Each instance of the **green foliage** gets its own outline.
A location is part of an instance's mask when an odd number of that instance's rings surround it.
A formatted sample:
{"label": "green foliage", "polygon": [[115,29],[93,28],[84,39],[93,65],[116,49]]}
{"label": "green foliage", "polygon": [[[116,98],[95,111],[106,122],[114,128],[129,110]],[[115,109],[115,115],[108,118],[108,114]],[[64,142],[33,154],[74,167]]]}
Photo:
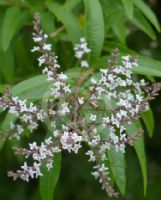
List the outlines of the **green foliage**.
{"label": "green foliage", "polygon": [[126,12],[129,19],[132,19],[133,17],[134,7],[133,3],[134,4],[133,0],[128,1],[130,0],[122,0],[122,2],[124,6]]}
{"label": "green foliage", "polygon": [[61,160],[61,153],[54,155],[54,164],[53,164],[54,166],[49,172],[44,165],[44,167],[42,167],[42,171],[43,175],[40,179],[39,188],[40,188],[41,200],[51,200],[53,199],[53,195],[59,176],[60,172]]}
{"label": "green foliage", "polygon": [[[80,37],[85,36],[92,51],[90,55],[89,60],[95,70],[94,75],[97,73],[97,67],[106,67],[107,58],[112,49],[118,47],[121,55],[126,54],[136,55],[139,63],[139,67],[135,69],[135,73],[139,75],[151,77],[161,77],[161,61],[156,60],[136,53],[134,48],[128,44],[128,38],[132,35],[136,33],[142,35],[150,41],[157,38],[157,33],[160,32],[160,24],[154,12],[147,3],[141,0],[83,0],[85,1],[77,0],[56,1],[48,0],[40,2],[26,0],[22,1],[0,1],[0,5],[2,12],[0,14],[0,42],[0,77],[2,85],[0,89],[1,93],[3,89],[3,85],[8,83],[13,85],[12,89],[13,95],[18,96],[21,98],[41,102],[47,87],[49,86],[44,75],[40,75],[39,70],[36,68],[37,64],[36,58],[31,55],[30,50],[32,47],[32,24],[33,12],[38,10],[42,16],[41,26],[47,34],[51,35],[56,32],[54,38],[48,37],[60,56],[60,63],[63,63],[63,57],[67,57],[66,66],[62,65],[62,70],[70,69],[68,72],[70,80],[74,86],[82,72],[78,69],[78,65],[73,57],[71,42],[74,44],[78,42]],[[61,155],[55,157],[54,168],[49,172],[45,171],[45,175],[40,178],[40,195],[42,200],[51,200],[53,196],[57,181],[58,180],[61,166]],[[109,162],[114,180],[122,195],[126,194],[125,158],[122,154],[111,150],[108,152]],[[138,157],[142,172],[144,183],[144,194],[146,193],[147,183],[147,167],[144,143],[144,137],[142,136],[133,144]],[[141,115],[150,137],[153,137],[154,127],[153,109]],[[1,121],[1,131],[5,131],[11,122],[16,119],[7,113]],[[134,134],[138,128],[142,126],[139,121],[128,126],[127,132],[130,136]],[[0,148],[3,150],[5,140],[0,140]],[[72,52],[68,58],[68,52]]]}
{"label": "green foliage", "polygon": [[121,152],[116,152],[115,150],[111,149],[108,151],[108,155],[109,161],[113,175],[113,176],[115,180],[116,184],[118,187],[120,191],[123,196],[125,195],[126,182],[125,167],[125,161],[124,154]]}
{"label": "green foliage", "polygon": [[17,95],[23,99],[33,99],[35,100],[40,99],[38,100],[42,99],[44,93],[48,85],[48,82],[46,80],[46,76],[42,75],[39,75],[21,82],[14,86],[12,90],[13,95],[17,96]]}
{"label": "green foliage", "polygon": [[134,13],[134,17],[132,18],[132,22],[140,29],[144,32],[150,37],[153,39],[156,39],[155,33],[151,25],[144,16],[139,10],[135,9]]}
{"label": "green foliage", "polygon": [[[144,136],[141,136],[138,140],[134,142],[134,147],[138,157],[140,164],[142,172],[144,184],[144,195],[146,194],[147,184],[147,166],[145,150],[144,143]],[[130,137],[131,136],[135,133],[136,133],[137,130],[141,128],[141,124],[140,121],[135,121],[134,123],[128,126],[127,127],[127,133]]]}
{"label": "green foliage", "polygon": [[152,138],[154,131],[154,120],[153,113],[151,109],[151,108],[146,112],[142,113],[142,117],[143,121],[144,122],[148,132],[150,138],[151,136]]}
{"label": "green foliage", "polygon": [[136,6],[145,16],[157,30],[158,31],[160,32],[160,25],[155,15],[149,6],[148,6],[143,2],[145,1],[135,0],[134,1],[134,3]]}
{"label": "green foliage", "polygon": [[73,43],[74,44],[79,41],[79,37],[80,38],[82,34],[81,33],[81,28],[79,23],[72,13],[67,9],[65,8],[67,7],[62,6],[57,3],[47,3],[46,5],[51,12],[54,13],[55,16],[62,22],[66,29],[68,33],[68,35],[70,39]]}
{"label": "green foliage", "polygon": [[104,25],[103,14],[101,6],[98,0],[84,0],[85,8],[85,36],[87,40],[89,46],[91,50],[90,59],[91,63],[92,61],[93,63],[100,54],[103,46],[104,38]]}
{"label": "green foliage", "polygon": [[13,37],[16,33],[18,30],[20,24],[21,18],[21,12],[19,8],[15,7],[11,7],[7,9],[3,20],[2,29],[2,36],[1,38],[2,48],[5,52],[7,50]]}

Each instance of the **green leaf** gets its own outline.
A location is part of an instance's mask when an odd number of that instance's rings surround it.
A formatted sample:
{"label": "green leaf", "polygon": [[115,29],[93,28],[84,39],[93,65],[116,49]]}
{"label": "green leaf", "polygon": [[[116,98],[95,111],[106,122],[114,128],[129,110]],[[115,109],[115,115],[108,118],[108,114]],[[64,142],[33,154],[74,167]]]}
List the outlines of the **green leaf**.
{"label": "green leaf", "polygon": [[[137,139],[134,143],[134,147],[138,157],[140,164],[142,172],[144,185],[144,195],[146,194],[147,184],[147,167],[146,156],[144,144],[144,137],[143,135]],[[127,130],[126,131],[128,135],[128,136],[132,136],[133,135],[141,128],[142,128],[141,124],[139,120],[136,121],[131,124],[127,126]]]}
{"label": "green leaf", "polygon": [[149,136],[150,137],[152,137],[154,132],[154,122],[153,113],[151,109],[151,108],[147,111],[142,113],[141,115],[144,123],[147,129]]}
{"label": "green leaf", "polygon": [[[136,57],[138,61],[139,66],[133,69],[134,73],[139,74],[150,76],[161,77],[161,62],[144,56],[142,56],[120,44],[115,42],[106,42],[105,48],[103,49],[109,52],[113,52],[111,51],[115,48],[119,48],[121,56],[122,55],[132,55],[136,56]],[[110,56],[104,57],[102,57],[99,61],[99,66],[106,66],[107,64],[107,60],[109,57]]]}
{"label": "green leaf", "polygon": [[17,7],[11,7],[7,9],[3,20],[2,28],[2,32],[1,41],[2,48],[5,52],[7,50],[13,37],[16,33],[18,30],[21,20],[21,12],[19,8]]}
{"label": "green leaf", "polygon": [[126,26],[125,25],[125,17],[123,11],[122,12],[120,11],[121,12],[117,14],[120,14],[116,17],[119,19],[114,22],[116,23],[111,22],[112,29],[118,39],[119,39],[121,43],[125,43],[126,37],[128,33],[128,30]]}
{"label": "green leaf", "polygon": [[146,5],[146,3],[142,0],[133,0],[135,5],[139,8],[137,9],[141,9],[140,10],[146,17],[154,26],[158,31],[159,33],[161,29],[160,30],[160,25],[154,13],[151,9],[150,6]]}
{"label": "green leaf", "polygon": [[81,0],[69,0],[65,2],[64,6],[66,9],[71,11],[72,10],[79,4],[81,3]]}
{"label": "green leaf", "polygon": [[100,54],[103,46],[104,38],[104,22],[102,9],[100,4],[98,0],[84,0],[85,8],[85,35],[89,46],[91,50],[90,57],[90,61],[94,62],[94,61]]}
{"label": "green leaf", "polygon": [[44,12],[43,10],[40,11],[41,17],[41,24],[44,31],[45,32],[49,35],[54,31],[55,31],[54,17],[53,16],[50,12],[49,14],[49,10],[48,12]]}
{"label": "green leaf", "polygon": [[161,62],[147,57],[139,56],[138,57],[138,61],[139,67],[136,67],[134,70],[134,72],[138,74],[142,74],[152,76],[161,77]]}
{"label": "green leaf", "polygon": [[11,48],[9,49],[5,52],[4,52],[0,50],[0,71],[5,81],[6,80],[7,82],[11,82],[13,78],[14,72],[14,57],[12,49]]}
{"label": "green leaf", "polygon": [[121,0],[125,9],[126,13],[130,20],[131,18],[132,20],[133,12],[134,5],[133,4],[133,0]]}
{"label": "green leaf", "polygon": [[117,151],[113,149],[109,149],[111,150],[108,150],[108,157],[110,164],[110,165],[114,179],[115,179],[116,184],[118,187],[122,195],[125,195],[126,182],[125,167],[125,161],[124,154],[121,152],[120,151],[116,152]]}
{"label": "green leaf", "polygon": [[48,78],[44,75],[39,75],[21,82],[16,85],[12,88],[12,92],[14,96],[19,96],[19,98],[28,99],[41,99],[47,88],[49,84],[46,80]]}
{"label": "green leaf", "polygon": [[[4,120],[3,121],[0,128],[0,132],[2,133],[6,133],[6,129],[7,131],[10,127],[11,122],[13,122],[13,124],[16,119],[17,118],[13,115],[9,113],[7,113]],[[4,136],[4,138],[2,137],[0,141],[0,151],[2,149],[6,139]]]}
{"label": "green leaf", "polygon": [[20,34],[15,38],[14,43],[14,45],[13,49],[14,59],[16,62],[15,71],[14,69],[15,74],[19,73],[19,74],[23,73],[21,74],[26,74],[26,70],[29,74],[34,68],[34,64],[36,64],[32,62],[33,60],[31,58],[31,54],[26,47],[25,43],[26,38],[21,34]]}
{"label": "green leaf", "polygon": [[53,200],[53,196],[56,185],[60,174],[61,162],[61,153],[58,153],[54,155],[53,168],[48,171],[49,170],[45,167],[46,166],[42,167],[41,171],[43,174],[44,175],[40,177],[39,188],[40,190],[41,200]]}
{"label": "green leaf", "polygon": [[0,0],[0,4],[1,6],[6,5],[6,1],[5,3],[4,0]]}
{"label": "green leaf", "polygon": [[135,25],[145,33],[152,39],[154,40],[156,37],[155,33],[151,25],[140,11],[136,9],[134,9],[134,14],[132,19],[131,20]]}
{"label": "green leaf", "polygon": [[82,32],[79,21],[76,18],[73,14],[73,13],[69,11],[69,10],[62,6],[57,3],[46,3],[47,8],[63,23],[69,35],[70,40],[74,43],[73,44],[77,43],[82,35]]}

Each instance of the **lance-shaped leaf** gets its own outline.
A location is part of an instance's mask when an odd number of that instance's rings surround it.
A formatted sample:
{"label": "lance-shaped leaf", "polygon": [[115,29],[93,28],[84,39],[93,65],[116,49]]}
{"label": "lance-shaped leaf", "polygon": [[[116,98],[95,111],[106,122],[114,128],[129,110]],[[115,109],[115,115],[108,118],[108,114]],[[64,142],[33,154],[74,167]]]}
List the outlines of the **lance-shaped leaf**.
{"label": "lance-shaped leaf", "polygon": [[13,37],[16,33],[18,30],[20,24],[21,18],[21,13],[20,8],[16,7],[11,7],[7,9],[3,20],[2,28],[2,32],[1,41],[2,48],[5,52],[7,50]]}
{"label": "lance-shaped leaf", "polygon": [[125,161],[124,154],[120,151],[116,152],[116,150],[111,148],[108,152],[108,157],[110,165],[111,170],[115,181],[122,195],[125,195],[126,182],[125,167]]}
{"label": "lance-shaped leaf", "polygon": [[160,25],[154,13],[151,9],[150,6],[149,6],[142,0],[133,0],[135,5],[139,8],[137,9],[141,9],[140,10],[146,17],[154,26],[160,33]]}
{"label": "lance-shaped leaf", "polygon": [[147,129],[149,136],[150,137],[154,136],[153,135],[154,127],[154,120],[153,113],[151,109],[151,108],[147,111],[142,113],[142,116],[141,114],[144,123]]}
{"label": "lance-shaped leaf", "polygon": [[70,40],[74,43],[73,44],[77,43],[78,42],[80,37],[82,36],[82,32],[79,21],[76,18],[71,11],[70,11],[64,6],[62,6],[57,3],[46,3],[47,8],[62,22],[66,29],[69,35]]}
{"label": "lance-shaped leaf", "polygon": [[102,9],[99,1],[97,0],[84,0],[85,8],[85,35],[89,46],[91,50],[90,57],[90,61],[93,62],[100,54],[103,46],[104,38],[104,22]]}
{"label": "lance-shaped leaf", "polygon": [[53,168],[48,171],[48,170],[45,166],[42,166],[41,171],[43,174],[44,175],[40,177],[39,187],[41,198],[41,200],[53,200],[54,191],[60,174],[61,164],[61,153],[58,153],[54,155],[53,166]]}
{"label": "lance-shaped leaf", "polygon": [[154,40],[156,37],[155,33],[153,29],[153,28],[149,22],[139,10],[135,9],[134,10],[134,14],[131,20],[136,26],[146,34],[152,39]]}
{"label": "lance-shaped leaf", "polygon": [[13,96],[18,96],[19,98],[28,99],[41,99],[49,84],[46,80],[47,78],[47,76],[43,75],[39,75],[21,82],[14,86],[12,89]]}
{"label": "lance-shaped leaf", "polygon": [[[144,185],[144,195],[145,195],[147,187],[147,167],[146,156],[144,144],[144,137],[143,135],[137,139],[134,143],[134,147],[138,157],[140,164],[142,172]],[[136,121],[131,124],[127,126],[127,131],[126,129],[128,136],[132,136],[133,135],[142,127],[140,121],[138,120]]]}
{"label": "lance-shaped leaf", "polygon": [[131,19],[133,15],[133,11],[134,5],[133,4],[133,0],[122,0],[123,5],[125,9],[127,16]]}

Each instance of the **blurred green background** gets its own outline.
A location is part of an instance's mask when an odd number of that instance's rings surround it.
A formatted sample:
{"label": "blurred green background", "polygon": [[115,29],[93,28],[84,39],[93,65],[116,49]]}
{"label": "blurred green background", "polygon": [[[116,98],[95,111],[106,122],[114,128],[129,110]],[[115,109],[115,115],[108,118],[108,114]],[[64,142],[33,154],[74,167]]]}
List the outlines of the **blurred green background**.
{"label": "blurred green background", "polygon": [[[49,40],[53,45],[56,52],[59,57],[59,62],[61,65],[61,70],[66,71],[76,66],[76,62],[73,58],[74,53],[71,41],[70,34],[66,28],[68,24],[65,23],[66,13],[71,12],[75,19],[83,29],[85,25],[84,6],[82,0],[34,0],[0,0],[0,92],[2,93],[3,89],[6,84],[14,85],[19,82],[41,73],[36,60],[36,55],[30,52],[33,46],[32,37],[32,22],[34,14],[37,10],[41,13],[42,19],[41,24],[44,31],[50,36]],[[135,51],[139,54],[161,61],[161,39],[160,28],[158,24],[148,18],[148,14],[145,11],[147,7],[143,7],[142,11],[137,4],[131,6],[128,2],[134,2],[131,0],[124,1],[118,0],[100,0],[99,2],[103,11],[105,27],[104,40],[104,44],[101,53],[102,56],[109,54],[110,49],[116,46]],[[127,184],[125,197],[121,197],[118,199],[135,200],[161,200],[161,94],[151,104],[154,116],[155,125],[153,138],[149,138],[145,127],[145,147],[147,159],[148,177],[148,184],[146,196],[144,198],[142,174],[137,156],[132,146],[127,148],[126,156],[126,168]],[[84,154],[86,147],[80,151],[78,155],[63,153],[61,172],[54,196],[53,200],[108,200],[106,193],[101,190],[100,186],[90,173],[92,168],[92,164],[87,162],[87,158]],[[40,198],[37,179],[28,183],[19,180],[13,181],[5,175],[8,169],[18,169],[23,159],[15,157],[11,148],[16,141],[6,141],[0,152],[0,200],[39,200]],[[146,0],[145,3],[155,14],[161,25],[161,0]],[[58,10],[53,10],[51,4],[54,2],[64,9],[62,13]],[[150,80],[160,81],[160,78],[155,78],[149,76]],[[28,136],[20,143],[24,144]],[[3,121],[4,116],[1,116],[1,121]],[[69,20],[73,20],[70,15]],[[41,133],[43,129],[38,131]]]}

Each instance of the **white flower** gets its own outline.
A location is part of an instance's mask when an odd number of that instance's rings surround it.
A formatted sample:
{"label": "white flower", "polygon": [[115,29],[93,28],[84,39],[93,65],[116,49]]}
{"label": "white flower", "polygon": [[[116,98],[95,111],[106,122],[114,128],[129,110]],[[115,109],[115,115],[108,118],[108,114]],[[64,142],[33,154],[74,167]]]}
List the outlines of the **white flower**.
{"label": "white flower", "polygon": [[97,82],[93,77],[91,80],[92,85],[93,84],[97,84]]}
{"label": "white flower", "polygon": [[103,123],[108,124],[110,122],[110,118],[108,117],[103,117]]}
{"label": "white flower", "polygon": [[86,41],[87,40],[83,37],[81,37],[80,40],[81,43],[85,43]]}
{"label": "white flower", "polygon": [[41,56],[38,58],[39,64],[39,66],[42,66],[45,62],[45,56],[43,56],[45,55]]}
{"label": "white flower", "polygon": [[119,141],[119,137],[116,135],[112,133],[110,133],[110,138],[113,142],[114,144],[118,144]]}
{"label": "white flower", "polygon": [[100,69],[101,74],[106,76],[108,73],[108,69]]}
{"label": "white flower", "polygon": [[60,135],[60,131],[59,130],[55,130],[53,133],[54,137],[58,137]]}
{"label": "white flower", "polygon": [[67,102],[66,102],[62,104],[61,105],[61,110],[60,108],[59,113],[61,116],[65,116],[68,112],[69,114],[70,110]]}
{"label": "white flower", "polygon": [[95,135],[91,141],[89,141],[89,145],[94,146],[98,145],[100,141],[101,140],[100,135],[96,135],[96,137]]}
{"label": "white flower", "polygon": [[99,171],[103,173],[108,173],[108,168],[106,167],[104,163],[103,164],[102,163],[100,167],[99,165],[98,171]]}
{"label": "white flower", "polygon": [[45,43],[43,47],[43,50],[51,51],[52,47],[52,45],[51,44],[47,44]]}
{"label": "white flower", "polygon": [[67,80],[68,76],[67,78],[67,74],[66,76],[62,71],[60,74],[58,74],[59,79],[62,80]]}
{"label": "white flower", "polygon": [[78,97],[78,101],[80,105],[84,104],[84,97],[80,97],[79,99]]}
{"label": "white flower", "polygon": [[90,115],[90,120],[94,122],[95,121],[96,121],[97,116],[93,114]]}
{"label": "white flower", "polygon": [[38,46],[36,47],[35,47],[30,51],[33,52],[41,50],[40,49],[40,47]]}
{"label": "white flower", "polygon": [[93,151],[91,150],[88,151],[84,154],[89,155],[90,159],[89,157],[89,163],[90,161],[94,162],[96,159],[96,158]]}
{"label": "white flower", "polygon": [[[91,50],[87,47],[87,43],[85,39],[86,38],[80,38],[80,44],[75,44],[74,49],[75,53],[75,57],[79,59],[81,59],[82,58],[84,54],[88,54]],[[87,64],[86,65],[87,67]]]}
{"label": "white flower", "polygon": [[46,34],[44,34],[44,39],[47,39],[48,37],[48,35]]}
{"label": "white flower", "polygon": [[84,60],[82,61],[81,62],[81,67],[83,67],[88,68],[89,66],[88,62]]}
{"label": "white flower", "polygon": [[34,42],[38,42],[42,41],[43,38],[41,37],[35,37],[33,38]]}
{"label": "white flower", "polygon": [[71,93],[70,85],[65,85],[65,83],[63,89],[65,93]]}
{"label": "white flower", "polygon": [[35,142],[31,143],[29,143],[30,149],[31,150],[39,149],[38,148],[37,143]]}
{"label": "white flower", "polygon": [[42,174],[40,170],[40,163],[38,163],[34,162],[34,166],[33,164],[34,168],[34,170],[35,176],[36,178],[40,176],[42,176]]}

